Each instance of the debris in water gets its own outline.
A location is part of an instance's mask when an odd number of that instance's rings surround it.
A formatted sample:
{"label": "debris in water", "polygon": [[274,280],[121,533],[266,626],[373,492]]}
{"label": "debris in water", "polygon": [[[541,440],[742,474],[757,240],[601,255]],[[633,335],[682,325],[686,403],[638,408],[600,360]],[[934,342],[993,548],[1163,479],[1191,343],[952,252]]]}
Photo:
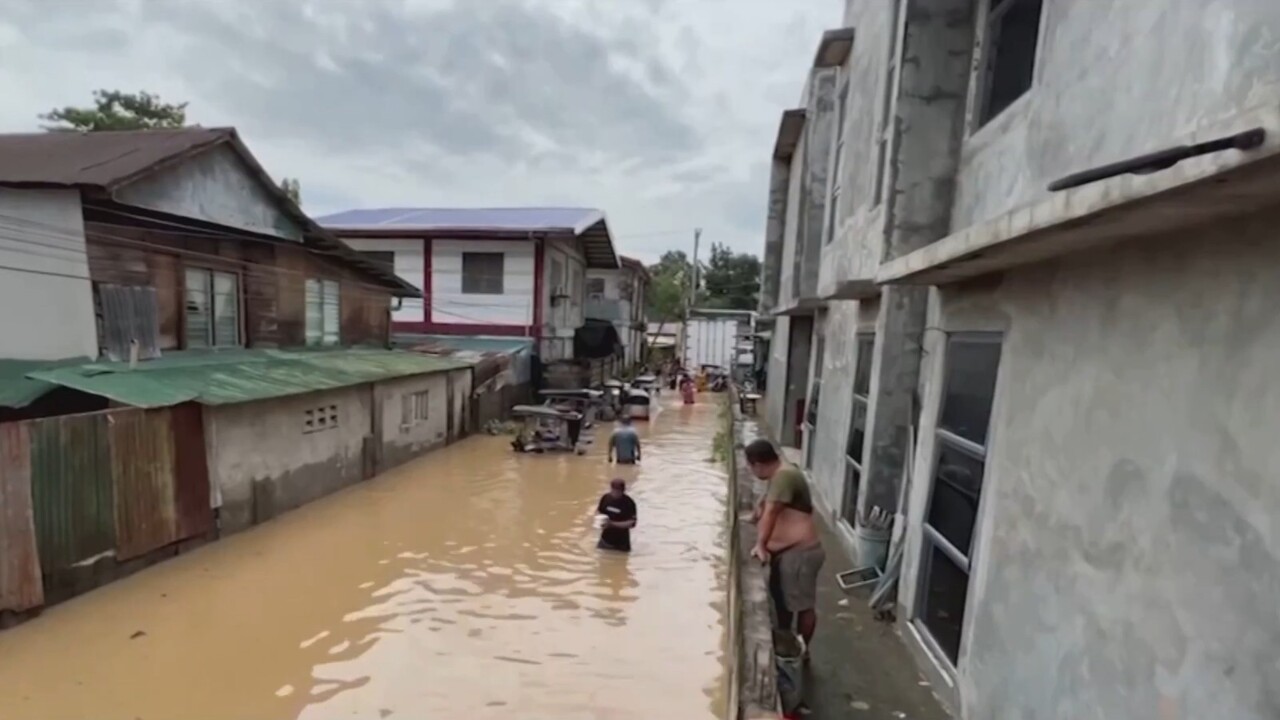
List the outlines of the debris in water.
{"label": "debris in water", "polygon": [[851,707],[856,710],[862,711],[866,711],[870,709],[870,705],[863,701],[851,701]]}
{"label": "debris in water", "polygon": [[142,637],[146,635],[145,631],[139,630],[130,636],[130,640],[135,639]]}
{"label": "debris in water", "polygon": [[276,696],[281,698],[289,696],[293,694],[294,690],[293,685],[286,684],[278,689],[275,693]]}

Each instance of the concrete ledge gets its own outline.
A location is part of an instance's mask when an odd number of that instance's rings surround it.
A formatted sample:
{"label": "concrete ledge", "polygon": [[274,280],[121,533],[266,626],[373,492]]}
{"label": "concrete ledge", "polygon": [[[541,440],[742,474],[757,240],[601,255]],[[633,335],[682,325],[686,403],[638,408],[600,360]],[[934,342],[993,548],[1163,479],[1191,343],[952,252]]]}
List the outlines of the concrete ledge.
{"label": "concrete ledge", "polygon": [[730,542],[730,641],[733,654],[729,710],[728,717],[733,720],[753,720],[774,719],[780,716],[776,660],[774,651],[772,614],[768,592],[766,567],[749,556],[757,538],[755,525],[749,522],[755,501],[755,487],[740,448],[755,437],[755,423],[742,415],[736,391],[730,391],[732,455],[727,461],[729,473],[729,519],[733,526]]}
{"label": "concrete ledge", "polygon": [[1149,175],[1124,175],[1059,192],[1041,202],[1017,209],[988,221],[970,226],[916,251],[881,265],[875,280],[882,284],[941,285],[1097,247],[1235,216],[1276,204],[1280,185],[1280,106],[1267,106],[1201,129],[1169,145],[1198,143],[1262,126],[1268,135],[1259,148],[1247,151],[1229,150],[1184,161],[1172,167]]}

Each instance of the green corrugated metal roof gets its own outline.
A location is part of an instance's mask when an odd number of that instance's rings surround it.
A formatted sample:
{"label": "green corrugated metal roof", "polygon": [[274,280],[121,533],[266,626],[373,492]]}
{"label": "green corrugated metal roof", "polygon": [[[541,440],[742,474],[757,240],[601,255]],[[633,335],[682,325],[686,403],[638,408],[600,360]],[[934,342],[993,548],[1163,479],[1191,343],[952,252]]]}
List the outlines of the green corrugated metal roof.
{"label": "green corrugated metal roof", "polygon": [[131,369],[128,363],[104,362],[37,370],[26,375],[29,379],[64,386],[136,407],[164,407],[190,401],[208,405],[232,404],[332,389],[412,375],[469,368],[468,362],[395,350],[367,349],[343,349],[339,350],[272,350],[192,351],[169,353],[159,359],[141,362]]}
{"label": "green corrugated metal roof", "polygon": [[25,407],[57,386],[50,383],[29,378],[28,374],[34,371],[90,362],[87,357],[52,361],[0,359],[0,407],[20,408]]}

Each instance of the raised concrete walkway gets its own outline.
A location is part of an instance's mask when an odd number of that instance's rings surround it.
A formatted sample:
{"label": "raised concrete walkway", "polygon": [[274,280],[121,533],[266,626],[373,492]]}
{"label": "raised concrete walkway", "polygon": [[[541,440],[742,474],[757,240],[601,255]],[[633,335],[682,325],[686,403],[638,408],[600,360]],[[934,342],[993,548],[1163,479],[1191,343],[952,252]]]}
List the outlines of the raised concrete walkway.
{"label": "raised concrete walkway", "polygon": [[[829,527],[819,524],[827,557],[818,585],[818,626],[811,650],[811,661],[804,673],[804,698],[809,713],[802,716],[816,720],[946,720],[950,717],[939,703],[899,635],[895,624],[875,620],[865,592],[846,593],[837,583],[836,574],[854,567]],[[757,563],[748,568],[749,544],[755,541],[754,526],[744,524],[739,515],[738,562],[739,598],[751,597],[739,607],[740,653],[745,652],[747,662],[738,667],[739,718],[766,717],[766,708],[777,703],[776,679],[760,671],[774,658],[772,646],[761,626],[761,603],[768,604],[764,581],[764,574]],[[748,509],[760,487],[750,477],[741,456],[741,447],[758,436],[770,437],[766,426],[752,418],[742,418],[735,410],[734,445],[738,511]],[[802,467],[801,453],[793,448],[783,448],[784,457]]]}

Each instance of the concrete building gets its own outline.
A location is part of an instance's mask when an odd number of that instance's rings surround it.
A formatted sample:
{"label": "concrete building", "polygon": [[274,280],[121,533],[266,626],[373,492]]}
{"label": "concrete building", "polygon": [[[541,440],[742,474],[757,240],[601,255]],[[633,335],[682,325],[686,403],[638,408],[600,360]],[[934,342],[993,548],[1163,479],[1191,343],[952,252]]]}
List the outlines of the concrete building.
{"label": "concrete building", "polygon": [[[1280,374],[1279,258],[1269,235],[1280,210],[1280,48],[1266,39],[1280,31],[1280,5],[1273,3],[1131,3],[1073,0],[846,0],[844,26],[823,35],[798,109],[783,114],[773,154],[761,309],[774,314],[766,419],[808,470],[820,502],[855,564],[879,564],[901,551],[897,614],[903,635],[944,700],[959,718],[1152,717],[1280,717],[1280,613],[1273,598],[1280,587],[1280,494],[1268,479],[1280,460],[1275,442],[1280,394],[1267,379]],[[896,533],[874,519],[895,515]]]}
{"label": "concrete building", "polygon": [[372,261],[382,264],[422,291],[424,300],[403,302],[393,313],[393,330],[408,333],[464,335],[508,335],[536,338],[543,362],[574,358],[574,333],[585,324],[585,275],[588,270],[619,270],[620,264],[604,214],[598,210],[574,208],[520,208],[476,209],[392,208],[352,210],[322,217],[318,222],[341,236],[346,243]]}
{"label": "concrete building", "polygon": [[629,369],[644,361],[645,339],[645,308],[650,275],[642,262],[636,259],[622,256],[620,268],[615,270],[601,269],[588,269],[586,275],[585,317],[614,323],[624,349],[623,365]]}

